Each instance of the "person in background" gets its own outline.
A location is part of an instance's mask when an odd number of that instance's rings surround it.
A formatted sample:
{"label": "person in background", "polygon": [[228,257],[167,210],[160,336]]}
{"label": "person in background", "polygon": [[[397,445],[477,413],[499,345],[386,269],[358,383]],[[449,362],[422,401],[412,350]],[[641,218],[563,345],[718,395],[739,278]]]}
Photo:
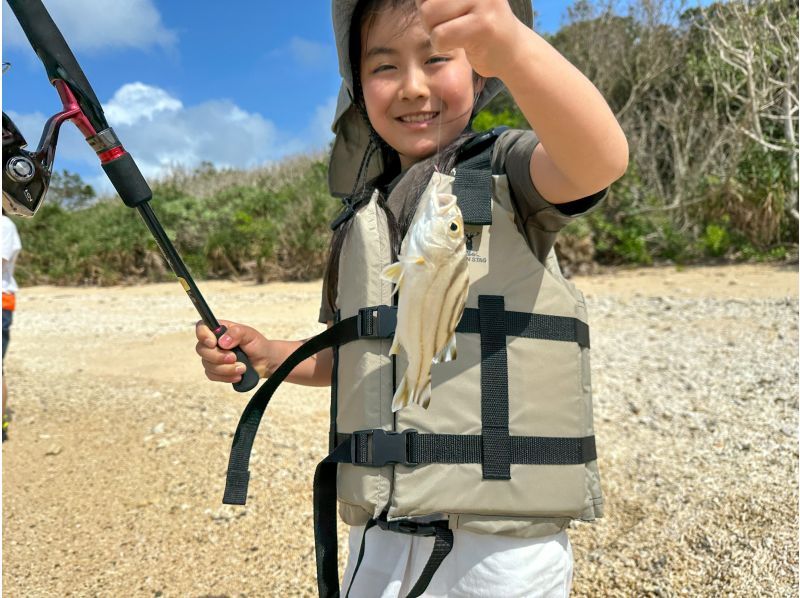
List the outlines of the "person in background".
{"label": "person in background", "polygon": [[[3,362],[9,345],[11,324],[15,307],[15,298],[18,287],[13,275],[16,260],[22,248],[21,241],[16,226],[8,216],[2,214],[2,354]],[[8,393],[5,372],[3,368],[2,387],[2,441],[5,442],[8,438],[8,427],[9,423],[7,411],[7,401]]]}

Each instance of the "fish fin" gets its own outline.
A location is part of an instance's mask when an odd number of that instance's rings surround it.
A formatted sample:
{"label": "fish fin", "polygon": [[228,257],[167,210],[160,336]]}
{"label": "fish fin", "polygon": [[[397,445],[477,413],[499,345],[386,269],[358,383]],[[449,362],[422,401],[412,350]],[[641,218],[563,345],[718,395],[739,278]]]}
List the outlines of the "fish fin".
{"label": "fish fin", "polygon": [[381,278],[390,282],[399,283],[402,278],[403,274],[403,264],[400,262],[395,262],[384,268],[381,273]]}
{"label": "fish fin", "polygon": [[446,362],[452,361],[457,358],[456,337],[454,332],[444,350],[444,357],[443,361]]}
{"label": "fish fin", "polygon": [[437,364],[449,362],[455,360],[457,356],[456,343],[456,337],[454,332],[443,349],[433,358],[433,363]]}
{"label": "fish fin", "polygon": [[392,412],[396,412],[401,409],[407,406],[409,402],[408,386],[406,376],[403,377],[393,397],[392,406]]}
{"label": "fish fin", "polygon": [[431,396],[431,384],[429,380],[426,386],[415,398],[415,402],[422,406],[423,408],[427,409],[429,405]]}
{"label": "fish fin", "polygon": [[393,342],[389,351],[389,355],[397,355],[399,354],[400,344],[396,334],[395,335],[393,341]]}
{"label": "fish fin", "polygon": [[390,282],[393,282],[395,285],[390,295],[390,297],[396,294],[401,289],[404,273],[404,266],[402,262],[396,262],[383,269],[381,273],[381,278]]}
{"label": "fish fin", "polygon": [[457,203],[457,199],[455,195],[442,193],[437,195],[437,208],[439,213],[444,214],[451,209]]}

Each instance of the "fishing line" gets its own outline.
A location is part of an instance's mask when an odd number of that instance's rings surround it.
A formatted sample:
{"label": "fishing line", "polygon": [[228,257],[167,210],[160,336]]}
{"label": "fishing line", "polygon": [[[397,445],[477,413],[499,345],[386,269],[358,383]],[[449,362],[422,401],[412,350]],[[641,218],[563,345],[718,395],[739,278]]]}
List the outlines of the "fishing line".
{"label": "fishing line", "polygon": [[[441,140],[443,124],[442,122],[443,114],[443,100],[440,95],[439,101],[440,99],[438,130],[437,140],[436,153],[438,155],[441,149]],[[434,168],[436,172],[439,172],[438,164],[434,163]]]}
{"label": "fishing line", "polygon": [[[473,112],[477,98],[471,107],[463,112],[454,116],[452,119],[446,121],[442,120],[443,106],[443,101],[440,97],[440,113],[438,125],[437,136],[436,151],[434,155],[438,155],[442,149],[441,144],[442,132],[443,126],[460,120],[464,116]],[[435,172],[441,172],[437,163],[434,163],[433,168]]]}

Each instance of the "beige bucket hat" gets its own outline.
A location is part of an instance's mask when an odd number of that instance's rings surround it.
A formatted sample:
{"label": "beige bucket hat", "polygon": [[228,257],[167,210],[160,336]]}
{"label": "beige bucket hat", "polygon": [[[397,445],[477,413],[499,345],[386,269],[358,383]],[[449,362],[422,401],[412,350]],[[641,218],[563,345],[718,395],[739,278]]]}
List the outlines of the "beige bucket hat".
{"label": "beige bucket hat", "polygon": [[[352,17],[359,0],[333,0],[332,7],[333,24],[342,81],[338,96],[337,106],[332,126],[335,136],[329,164],[329,188],[332,195],[339,197],[345,197],[352,193],[360,165],[370,142],[370,129],[354,104],[353,72],[350,61],[349,51],[350,29]],[[499,79],[489,78],[475,104],[473,115],[482,109],[505,86]],[[529,27],[533,28],[533,12],[531,0],[508,0],[512,10],[519,20]],[[368,179],[378,175],[382,168],[380,157],[377,153],[370,162],[366,175]]]}

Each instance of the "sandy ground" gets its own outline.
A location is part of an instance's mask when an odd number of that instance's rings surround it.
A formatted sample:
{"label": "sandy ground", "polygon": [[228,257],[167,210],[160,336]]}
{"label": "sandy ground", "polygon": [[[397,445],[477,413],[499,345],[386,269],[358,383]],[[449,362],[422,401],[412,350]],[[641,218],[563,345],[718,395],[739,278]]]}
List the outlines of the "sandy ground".
{"label": "sandy ground", "polygon": [[[248,506],[235,508],[221,505],[229,446],[245,398],[226,385],[207,382],[193,349],[196,314],[176,283],[130,287],[92,288],[32,287],[21,291],[5,368],[13,413],[10,442],[3,445],[2,579],[4,596],[311,596],[315,594],[311,492],[314,466],[327,449],[328,390],[284,385],[275,397],[256,441]],[[797,586],[797,268],[747,264],[743,266],[618,270],[573,280],[603,315],[593,325],[593,362],[601,369],[595,380],[597,434],[608,516],[593,526],[580,526],[571,533],[576,557],[575,595],[793,595]],[[713,339],[759,337],[774,333],[759,327],[759,305],[778,310],[774,334],[787,346],[775,367],[783,389],[751,415],[769,414],[765,433],[782,453],[764,486],[752,486],[749,465],[742,465],[741,448],[726,461],[734,470],[720,475],[720,461],[704,461],[719,428],[735,440],[748,421],[715,424],[707,442],[694,433],[687,452],[668,454],[686,426],[681,414],[655,407],[654,420],[641,422],[648,400],[623,399],[617,388],[632,388],[639,382],[635,367],[614,367],[614,345],[594,341],[617,334],[613,314],[655,303],[682,306],[753,306],[748,316],[701,315],[685,325],[712,334]],[[217,316],[247,322],[275,338],[305,338],[323,329],[316,323],[320,281],[294,284],[202,283],[201,288]],[[728,505],[733,495],[748,504],[757,495],[758,512],[736,509],[743,525],[715,536],[730,518]],[[693,483],[699,488],[727,488],[698,502],[688,497],[691,512],[670,505]],[[680,344],[683,328],[664,329],[654,326]],[[727,546],[739,533],[746,542]],[[744,352],[755,365],[760,355]],[[648,360],[647,350],[635,359]]]}

